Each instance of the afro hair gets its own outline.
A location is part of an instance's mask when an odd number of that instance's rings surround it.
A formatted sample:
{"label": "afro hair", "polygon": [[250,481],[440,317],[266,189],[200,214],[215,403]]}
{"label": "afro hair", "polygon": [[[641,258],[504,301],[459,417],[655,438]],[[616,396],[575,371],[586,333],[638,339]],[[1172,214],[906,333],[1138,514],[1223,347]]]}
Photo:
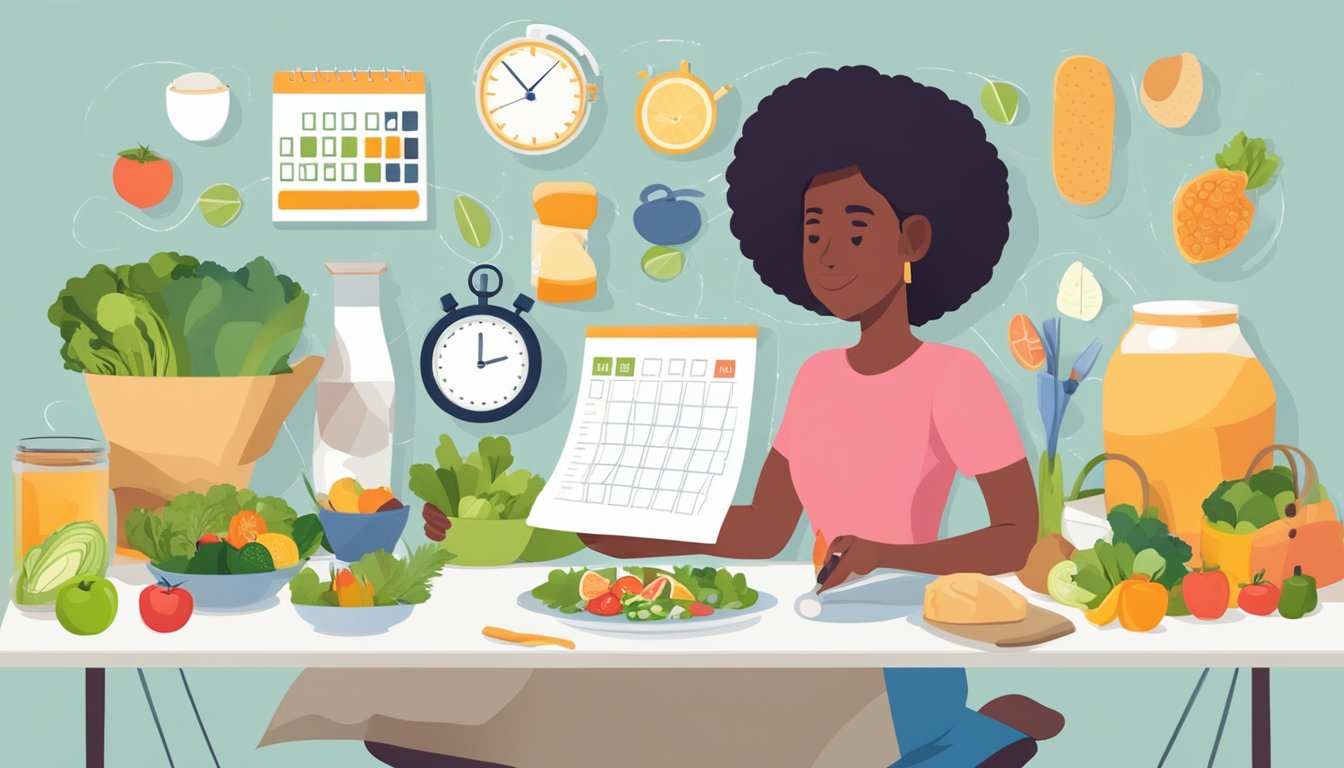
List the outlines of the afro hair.
{"label": "afro hair", "polygon": [[746,121],[726,175],[732,232],[765,284],[794,303],[822,315],[830,314],[807,286],[802,259],[803,195],[816,175],[856,166],[868,183],[888,200],[899,218],[919,213],[931,221],[933,236],[927,255],[914,266],[915,279],[908,289],[909,322],[917,327],[958,308],[990,280],[1008,238],[1011,215],[1006,168],[969,107],[905,76],[887,76],[868,66],[850,66],[837,69],[823,68],[789,82],[761,100],[755,113]]}

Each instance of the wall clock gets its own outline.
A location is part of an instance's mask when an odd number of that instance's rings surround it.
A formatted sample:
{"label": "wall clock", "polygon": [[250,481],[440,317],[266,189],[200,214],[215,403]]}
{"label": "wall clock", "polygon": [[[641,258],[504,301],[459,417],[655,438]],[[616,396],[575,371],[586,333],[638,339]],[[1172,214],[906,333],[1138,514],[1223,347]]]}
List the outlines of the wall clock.
{"label": "wall clock", "polygon": [[526,27],[524,36],[507,41],[492,51],[476,73],[476,99],[478,113],[486,130],[498,143],[520,154],[538,155],[556,151],[573,141],[584,127],[591,111],[590,104],[598,99],[598,85],[592,80],[600,75],[598,65],[586,47],[570,33],[550,25],[534,24]]}
{"label": "wall clock", "polygon": [[460,308],[451,293],[441,297],[441,305],[445,314],[428,333],[422,346],[421,361],[422,381],[432,401],[441,409],[455,418],[471,422],[493,422],[513,414],[526,404],[537,388],[541,370],[541,355],[537,335],[521,315],[532,308],[535,300],[520,293],[515,300],[512,309],[490,304],[489,299],[503,290],[502,275],[494,265],[484,264],[472,268],[468,279],[469,287],[479,300],[476,304]]}

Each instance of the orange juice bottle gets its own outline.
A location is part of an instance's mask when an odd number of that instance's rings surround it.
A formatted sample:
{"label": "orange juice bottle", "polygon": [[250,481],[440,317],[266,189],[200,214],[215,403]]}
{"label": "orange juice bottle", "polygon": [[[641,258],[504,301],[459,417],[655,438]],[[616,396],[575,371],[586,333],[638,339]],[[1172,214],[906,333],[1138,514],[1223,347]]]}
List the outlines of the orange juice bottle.
{"label": "orange juice bottle", "polygon": [[[1103,427],[1105,451],[1133,457],[1149,476],[1153,503],[1171,530],[1191,545],[1198,563],[1203,500],[1224,480],[1242,476],[1258,451],[1274,442],[1276,398],[1272,381],[1239,330],[1237,305],[1200,301],[1163,301],[1135,304],[1133,322],[1108,365],[1103,384]],[[1107,506],[1126,503],[1139,507],[1141,494],[1135,474],[1119,463],[1110,463],[1105,473]]]}
{"label": "orange juice bottle", "polygon": [[16,445],[13,471],[15,568],[20,567],[23,558],[32,547],[42,544],[49,535],[70,522],[89,521],[96,523],[106,533],[110,528],[109,505],[109,476],[105,444],[86,437],[26,437]]}

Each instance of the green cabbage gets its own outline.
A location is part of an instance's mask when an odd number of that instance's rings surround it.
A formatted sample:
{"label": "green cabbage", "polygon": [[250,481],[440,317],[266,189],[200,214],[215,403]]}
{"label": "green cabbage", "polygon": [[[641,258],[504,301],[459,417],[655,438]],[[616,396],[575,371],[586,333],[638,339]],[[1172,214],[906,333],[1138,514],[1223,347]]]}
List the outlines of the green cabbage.
{"label": "green cabbage", "polygon": [[299,285],[260,256],[236,271],[173,252],[159,252],[143,263],[115,267],[96,265],[85,276],[70,279],[48,311],[48,319],[59,328],[63,339],[62,354],[67,369],[97,374],[131,376],[255,376],[289,372],[288,360],[301,336],[309,298]]}
{"label": "green cabbage", "polygon": [[107,534],[96,523],[81,521],[67,524],[54,532],[40,545],[33,547],[24,557],[17,580],[14,598],[18,605],[39,605],[53,603],[60,589],[76,578],[105,576],[109,561],[109,554]]}

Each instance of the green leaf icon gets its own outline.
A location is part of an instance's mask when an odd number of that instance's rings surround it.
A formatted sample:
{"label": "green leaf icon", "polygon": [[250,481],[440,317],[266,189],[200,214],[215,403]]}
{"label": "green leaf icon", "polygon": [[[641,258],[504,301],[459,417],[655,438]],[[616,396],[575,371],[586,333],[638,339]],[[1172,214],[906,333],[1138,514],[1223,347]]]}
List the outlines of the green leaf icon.
{"label": "green leaf icon", "polygon": [[649,277],[659,280],[670,280],[678,276],[683,270],[685,263],[685,256],[681,251],[671,247],[663,246],[654,246],[645,252],[641,260],[642,269]]}
{"label": "green leaf icon", "polygon": [[481,204],[466,195],[457,195],[454,203],[455,217],[462,237],[468,244],[478,249],[486,246],[489,242],[491,235],[491,229],[488,215]]}
{"label": "green leaf icon", "polygon": [[993,120],[1004,125],[1012,125],[1018,113],[1019,101],[1019,93],[1013,85],[1005,82],[988,82],[981,91],[981,103],[987,115]]}
{"label": "green leaf icon", "polygon": [[237,189],[228,184],[220,183],[211,186],[204,191],[198,200],[198,206],[206,222],[216,227],[224,227],[231,223],[239,214],[243,205],[240,193]]}

